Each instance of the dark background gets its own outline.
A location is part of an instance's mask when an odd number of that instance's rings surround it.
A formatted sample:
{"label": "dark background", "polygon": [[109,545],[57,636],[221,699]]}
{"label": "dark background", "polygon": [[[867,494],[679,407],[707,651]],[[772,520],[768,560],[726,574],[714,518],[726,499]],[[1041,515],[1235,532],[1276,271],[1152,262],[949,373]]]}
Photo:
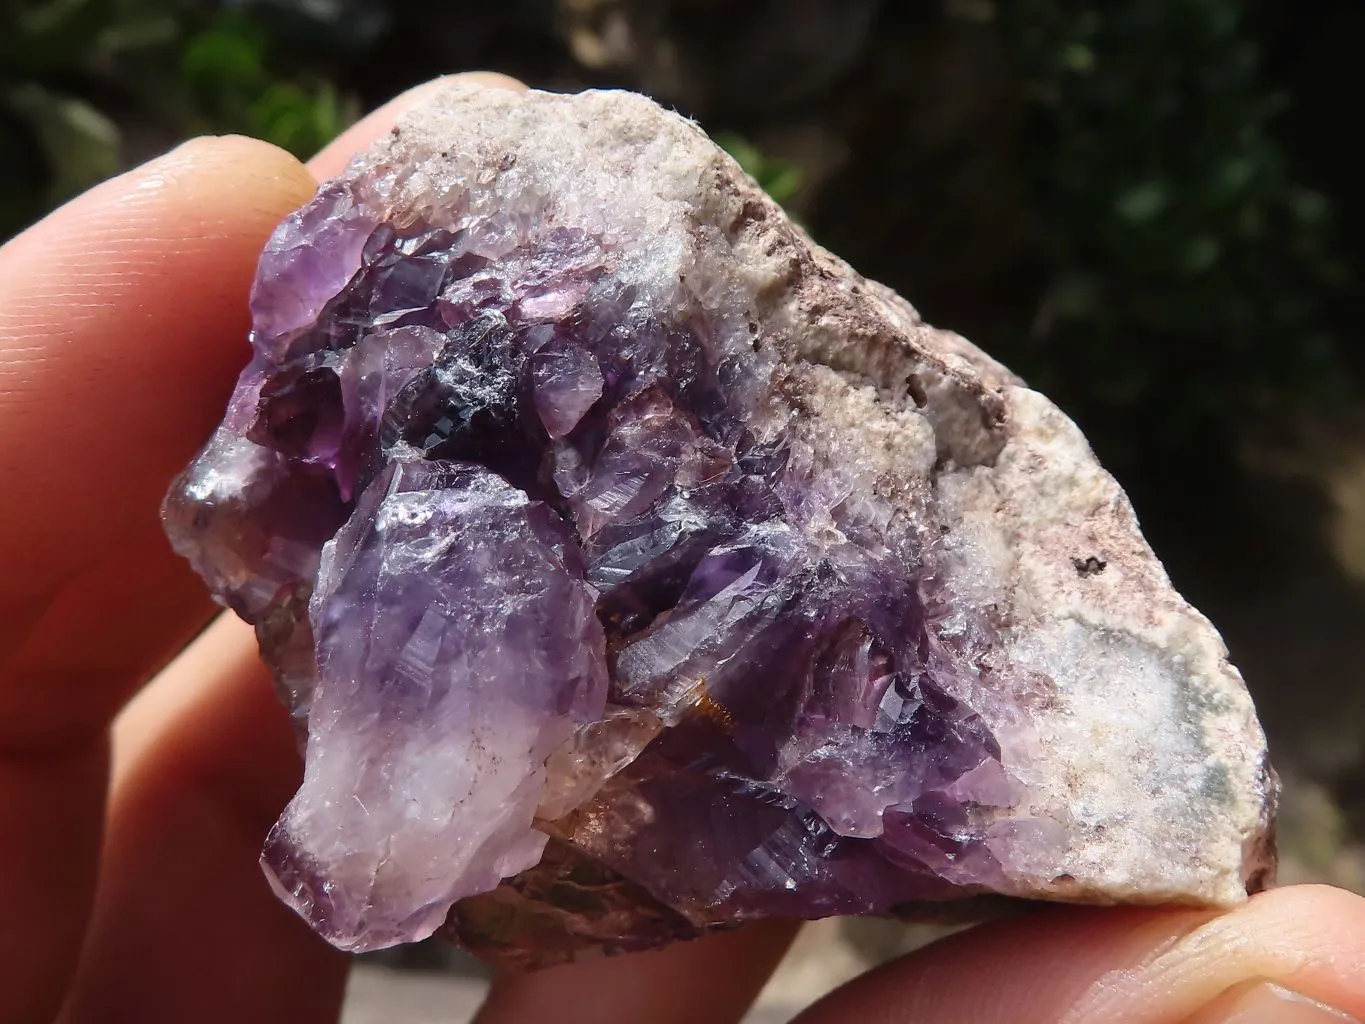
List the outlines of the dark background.
{"label": "dark background", "polygon": [[1075,417],[1132,496],[1147,533],[1180,588],[1219,624],[1256,694],[1287,783],[1288,875],[1365,887],[1365,432],[1362,276],[1365,272],[1364,4],[1354,0],[540,0],[416,2],[412,0],[51,0],[38,4],[0,0],[0,240],[69,195],[196,132],[233,130],[261,136],[306,156],[362,112],[410,85],[442,73],[477,68],[506,71],[540,87],[622,86],[639,89],[699,120],[826,246],[907,296],[932,323],[964,333],[1045,391]]}

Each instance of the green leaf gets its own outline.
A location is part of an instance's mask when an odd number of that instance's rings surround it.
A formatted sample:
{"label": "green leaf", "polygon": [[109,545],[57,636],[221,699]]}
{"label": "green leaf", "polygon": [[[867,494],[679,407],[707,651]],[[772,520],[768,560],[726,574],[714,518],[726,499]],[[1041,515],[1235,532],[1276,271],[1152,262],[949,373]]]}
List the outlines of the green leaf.
{"label": "green leaf", "polygon": [[1305,224],[1319,224],[1326,220],[1330,212],[1330,204],[1326,197],[1320,193],[1306,188],[1299,188],[1291,191],[1288,197],[1290,208],[1298,222]]}
{"label": "green leaf", "polygon": [[309,88],[293,83],[275,83],[268,87],[252,104],[249,111],[248,128],[252,133],[302,157],[310,155],[337,135],[356,118],[357,108],[353,101],[343,100],[331,83],[320,83]]}
{"label": "green leaf", "polygon": [[261,89],[266,79],[262,48],[259,42],[229,28],[215,28],[198,33],[188,41],[181,59],[181,73],[188,85],[206,94],[217,92],[230,94]]}
{"label": "green leaf", "polygon": [[116,22],[105,27],[96,41],[95,50],[99,59],[110,60],[132,53],[148,50],[167,45],[176,39],[180,31],[179,26],[174,18],[168,15],[153,15],[132,20]]}
{"label": "green leaf", "polygon": [[1077,74],[1088,74],[1094,70],[1096,65],[1096,57],[1092,48],[1080,43],[1072,43],[1064,48],[1062,52],[1062,63],[1065,68]]}
{"label": "green leaf", "polygon": [[117,172],[120,168],[119,135],[117,128],[109,119],[83,100],[51,92],[36,83],[29,82],[14,88],[5,97],[6,105],[29,124],[38,137],[52,174],[51,200],[58,202]]}
{"label": "green leaf", "polygon": [[48,2],[30,6],[18,12],[14,18],[14,29],[18,35],[30,41],[61,33],[83,10],[92,6],[92,0],[48,0]]}
{"label": "green leaf", "polygon": [[1168,202],[1168,193],[1165,184],[1159,181],[1148,181],[1128,190],[1120,195],[1115,204],[1115,211],[1123,219],[1135,224],[1143,224],[1149,222],[1159,215],[1166,207]]}
{"label": "green leaf", "polygon": [[1218,260],[1222,253],[1222,245],[1218,239],[1209,235],[1202,235],[1192,238],[1186,245],[1181,264],[1186,273],[1195,275],[1208,271]]}
{"label": "green leaf", "polygon": [[92,56],[105,16],[99,4],[91,0],[49,0],[45,3],[27,5],[10,17],[11,24],[0,32],[0,65],[11,75],[20,79],[83,66]]}
{"label": "green leaf", "polygon": [[735,133],[717,133],[713,138],[740,166],[747,173],[753,176],[764,160],[758,148],[741,136]]}
{"label": "green leaf", "polygon": [[732,156],[744,171],[752,177],[774,201],[780,204],[787,202],[797,193],[803,180],[800,168],[786,161],[765,156],[754,144],[734,133],[721,133],[714,137],[718,144]]}
{"label": "green leaf", "polygon": [[785,164],[776,165],[770,164],[767,175],[760,182],[766,191],[775,202],[783,204],[790,200],[797,192],[801,186],[802,176],[798,167]]}

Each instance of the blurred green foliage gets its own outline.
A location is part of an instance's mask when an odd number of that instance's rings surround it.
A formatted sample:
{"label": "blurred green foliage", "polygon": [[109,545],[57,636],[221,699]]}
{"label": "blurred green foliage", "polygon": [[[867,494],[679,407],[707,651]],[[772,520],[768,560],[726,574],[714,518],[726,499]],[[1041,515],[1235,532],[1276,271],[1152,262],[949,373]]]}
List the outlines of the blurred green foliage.
{"label": "blurred green foliage", "polygon": [[1331,202],[1298,180],[1274,131],[1287,99],[1269,86],[1254,20],[1261,5],[1234,0],[1115,0],[1104,5],[1063,0],[1010,0],[996,5],[1000,26],[1027,89],[1026,167],[1035,205],[1047,221],[1042,237],[1048,277],[1039,315],[1011,361],[1105,436],[1110,457],[1124,444],[1158,452],[1240,426],[1248,411],[1282,409],[1287,401],[1338,399],[1352,389],[1344,339],[1332,330],[1330,306],[1349,284],[1347,267],[1334,256]]}
{"label": "blurred green foliage", "polygon": [[[1333,237],[1333,203],[1301,183],[1276,132],[1287,101],[1271,83],[1259,42],[1270,35],[1263,17],[1275,0],[942,0],[941,10],[991,27],[1012,67],[1026,121],[1019,172],[1035,230],[1024,287],[1042,289],[1035,313],[1016,313],[987,339],[994,351],[1079,418],[1105,457],[1123,470],[1143,474],[1174,448],[1192,449],[1232,440],[1249,409],[1270,411],[1359,393],[1350,347],[1352,275]],[[545,65],[568,56],[534,48],[567,0],[529,0],[479,13],[472,5],[438,15],[379,0],[0,0],[0,239],[92,182],[192,134],[209,131],[247,132],[307,156],[356,117],[357,101],[331,83],[363,86],[374,101],[421,76],[478,62],[500,67],[496,54],[532,50]],[[800,168],[763,154],[743,136],[720,134],[720,141],[778,202],[790,201],[804,184]],[[487,59],[467,40],[484,38],[500,20],[529,35]],[[879,64],[869,43],[857,74],[913,80],[917,69]],[[932,19],[891,17],[895,0],[885,0],[883,31],[932,31]],[[835,138],[861,114],[847,103],[830,107]],[[985,182],[1013,194],[1013,182]],[[913,194],[915,181],[893,184]]]}
{"label": "blurred green foliage", "polygon": [[780,204],[786,203],[796,194],[802,183],[801,169],[791,163],[765,155],[751,142],[736,133],[718,133],[714,140],[732,156],[742,169],[756,181],[774,201]]}
{"label": "blurred green foliage", "polygon": [[356,118],[357,104],[320,75],[280,70],[291,55],[279,52],[265,26],[243,8],[149,0],[0,0],[0,238],[19,228],[55,204],[121,168],[132,156],[144,156],[195,133],[239,132],[263,138],[305,157]]}

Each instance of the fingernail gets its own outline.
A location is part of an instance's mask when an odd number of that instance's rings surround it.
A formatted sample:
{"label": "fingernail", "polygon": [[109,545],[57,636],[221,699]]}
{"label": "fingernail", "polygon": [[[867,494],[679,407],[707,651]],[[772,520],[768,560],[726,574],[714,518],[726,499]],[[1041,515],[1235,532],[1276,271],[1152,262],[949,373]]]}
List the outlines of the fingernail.
{"label": "fingernail", "polygon": [[1270,982],[1256,981],[1240,985],[1228,991],[1187,1021],[1186,1024],[1360,1024],[1355,1018],[1328,1006]]}

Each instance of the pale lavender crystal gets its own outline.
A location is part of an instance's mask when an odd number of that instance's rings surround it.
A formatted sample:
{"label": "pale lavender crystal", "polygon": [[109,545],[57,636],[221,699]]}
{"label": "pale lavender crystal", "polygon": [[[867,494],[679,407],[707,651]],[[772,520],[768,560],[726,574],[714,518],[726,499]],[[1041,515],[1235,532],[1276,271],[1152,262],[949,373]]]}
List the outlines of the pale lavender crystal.
{"label": "pale lavender crystal", "polygon": [[602,717],[607,685],[603,638],[572,532],[549,506],[531,500],[500,477],[464,462],[394,461],[366,488],[348,522],[325,548],[310,608],[321,685],[308,715],[308,766],[302,786],[266,842],[266,856],[280,892],[311,924],[344,949],[385,945],[435,930],[457,898],[490,890],[506,877],[536,864],[548,837],[530,827],[544,786],[544,763],[579,727]]}
{"label": "pale lavender crystal", "polygon": [[[941,488],[973,486],[972,468],[997,456],[998,393],[971,392],[945,357],[923,415],[901,415],[896,430],[929,430],[929,456],[893,495],[820,439],[818,396],[891,404],[891,390],[857,392],[830,368],[794,364],[760,311],[775,289],[724,247],[767,214],[758,198],[716,226],[648,194],[619,206],[597,191],[599,154],[576,151],[580,120],[563,135],[561,101],[457,95],[502,142],[470,160],[418,136],[416,166],[370,154],[279,227],[264,252],[252,296],[252,352],[220,429],[171,489],[164,510],[169,535],[222,601],[252,623],[306,743],[305,781],[266,841],[262,863],[280,895],[334,945],[364,951],[445,931],[483,955],[518,963],[551,962],[581,947],[644,948],[765,915],[892,913],[981,895],[1120,893],[1130,877],[1093,856],[1105,823],[1121,831],[1124,810],[1108,790],[1043,788],[1032,714],[1061,706],[1053,738],[1073,727],[1046,671],[1069,672],[1067,649],[999,637],[1013,625],[982,582],[958,570],[930,472],[959,460],[963,471]],[[791,263],[855,309],[866,284],[817,260],[789,233],[744,255],[801,252]],[[529,111],[552,151],[537,157],[501,119]],[[825,304],[790,300],[781,331],[824,322]],[[1224,898],[1236,865],[1172,884]],[[654,150],[660,193],[714,179],[678,171]],[[1208,731],[1196,723],[1174,756],[1202,766]],[[655,110],[677,150],[709,145]],[[700,205],[744,187],[726,163]],[[628,120],[603,148],[654,144]],[[1109,659],[1107,633],[1075,649]],[[701,250],[732,262],[708,277]],[[1150,680],[1143,652],[1118,654]],[[1009,554],[984,546],[970,557],[999,562]],[[564,182],[559,146],[580,177]],[[1178,763],[1163,778],[1195,778]]]}

